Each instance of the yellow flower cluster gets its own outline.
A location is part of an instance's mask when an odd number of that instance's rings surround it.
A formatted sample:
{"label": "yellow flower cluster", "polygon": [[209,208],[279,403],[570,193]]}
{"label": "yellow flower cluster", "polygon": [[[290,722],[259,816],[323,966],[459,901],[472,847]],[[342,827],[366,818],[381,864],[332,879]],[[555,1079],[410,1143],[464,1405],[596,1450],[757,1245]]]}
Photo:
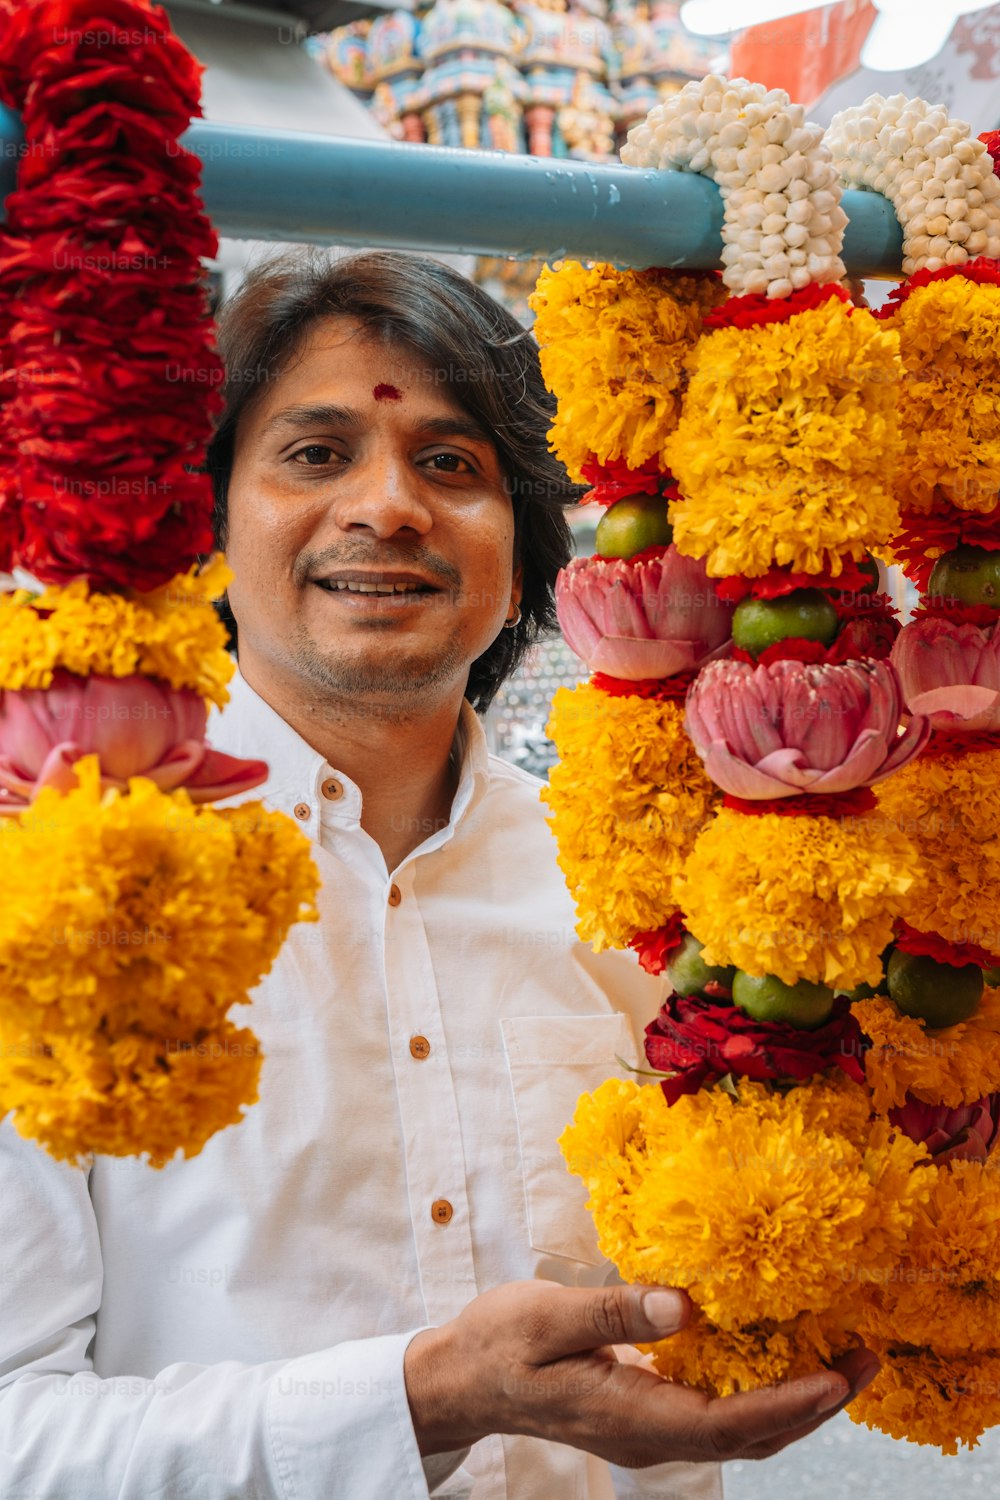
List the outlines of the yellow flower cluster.
{"label": "yellow flower cluster", "polygon": [[904,507],[922,511],[931,509],[935,485],[958,510],[984,512],[994,509],[1000,489],[1000,364],[996,355],[1000,338],[1000,287],[955,276],[911,291],[891,321],[898,331],[904,375],[900,390],[899,411],[906,449],[897,478],[899,501]]}
{"label": "yellow flower cluster", "polygon": [[151,592],[107,593],[92,591],[82,578],[60,587],[49,586],[39,596],[20,589],[0,596],[0,689],[44,689],[50,686],[55,669],[63,668],[80,676],[103,674],[118,677],[140,674],[165,680],[175,689],[190,688],[221,708],[229,700],[226,686],[236,666],[226,649],[226,631],[210,602],[220,597],[233,576],[220,554],[200,572],[195,568]]}
{"label": "yellow flower cluster", "polygon": [[891,1267],[929,1185],[913,1165],[926,1158],[924,1149],[877,1122],[869,1131],[867,1091],[844,1078],[819,1080],[781,1094],[757,1083],[741,1083],[738,1100],[721,1088],[684,1096],[669,1108],[658,1086],[613,1079],[579,1101],[573,1121],[559,1140],[570,1170],[584,1180],[601,1247],[626,1281],[682,1287],[718,1328],[745,1330],[764,1319],[782,1323],[806,1313],[842,1312],[861,1285],[859,1268]]}
{"label": "yellow flower cluster", "polygon": [[560,688],[554,696],[547,730],[561,756],[542,795],[552,812],[550,822],[557,841],[559,865],[577,907],[579,937],[597,950],[626,946],[632,935],[662,926],[675,909],[673,879],[710,816],[717,794],[683,727],[683,703],[608,694],[586,683],[572,689]]}
{"label": "yellow flower cluster", "polygon": [[722,1330],[696,1312],[688,1326],[666,1340],[638,1348],[652,1353],[655,1367],[664,1378],[700,1389],[710,1396],[726,1396],[812,1375],[858,1344],[858,1337],[850,1330],[851,1318],[835,1309],[821,1315],[806,1313],[786,1322],[763,1321],[746,1328]]}
{"label": "yellow flower cluster", "polygon": [[55,1158],[80,1161],[86,1153],[113,1155],[147,1154],[150,1167],[163,1167],[180,1150],[186,1158],[196,1155],[215,1132],[240,1122],[246,1107],[256,1102],[262,1055],[253,1033],[225,1022],[214,1030],[196,1032],[190,1040],[149,1036],[141,1031],[128,1031],[111,1040],[102,1033],[70,1033],[41,1039],[13,1028],[0,1028],[4,1057],[0,1070],[0,1110],[13,1109],[13,1124],[23,1136],[40,1141]]}
{"label": "yellow flower cluster", "polygon": [[865,1058],[866,1075],[876,1109],[881,1115],[904,1104],[907,1093],[929,1104],[942,1104],[950,1108],[971,1104],[988,1093],[1000,1089],[1000,989],[986,988],[979,1011],[968,1020],[943,1029],[929,1029],[921,1019],[903,1015],[889,999],[879,996],[854,1003],[852,1009],[860,1027],[873,1044]]}
{"label": "yellow flower cluster", "polygon": [[541,347],[541,368],[545,383],[558,400],[558,411],[549,434],[550,444],[575,481],[582,481],[581,465],[594,455],[602,463],[621,459],[635,469],[654,456],[662,457],[666,440],[678,424],[684,360],[701,333],[702,317],[724,298],[725,290],[718,278],[651,271],[618,270],[607,264],[588,266],[568,260],[555,268],[544,268],[529,303],[535,313],[534,333]]}
{"label": "yellow flower cluster", "polygon": [[908,896],[905,918],[917,930],[937,933],[952,943],[973,942],[989,948],[995,940],[1000,908],[1000,751],[985,749],[919,758],[874,788],[884,817],[909,834],[921,857],[921,871]]}
{"label": "yellow flower cluster", "polygon": [[1000,1356],[1000,1172],[995,1164],[957,1161],[945,1167],[926,1166],[922,1173],[933,1186],[927,1200],[920,1204],[898,1264],[886,1276],[873,1275],[867,1285],[861,1331],[867,1342],[870,1333],[883,1342],[933,1348],[936,1354],[945,1356],[987,1352]]}
{"label": "yellow flower cluster", "polygon": [[676,433],[666,446],[667,463],[679,480],[683,497],[670,507],[675,543],[683,554],[706,559],[710,576],[758,575],[785,564],[798,571],[840,573],[843,562],[890,541],[900,519],[890,480],[901,450],[896,412],[899,365],[897,336],[864,310],[830,299],[787,320],[754,327],[718,329],[700,340],[690,359],[691,377]]}
{"label": "yellow flower cluster", "polygon": [[[8,881],[0,911],[0,1113],[14,1109],[17,1128],[34,1133],[55,1152],[70,1155],[97,1148],[85,1128],[94,1123],[106,1151],[123,1154],[149,1149],[162,1158],[165,1138],[184,1150],[206,1139],[206,1124],[251,1099],[243,1091],[257,1080],[248,1052],[237,1067],[209,1068],[183,1046],[225,1034],[225,1014],[266,975],[293,921],[314,919],[318,879],[306,838],[289,820],[254,801],[229,810],[192,805],[184,791],[165,794],[143,777],[130,780],[128,794],[101,790],[97,757],[88,755],[75,764],[80,786],[65,796],[46,788],[19,818],[0,822],[0,858]],[[168,1056],[162,1072],[178,1074],[178,1100],[190,1095],[187,1107],[172,1106],[154,1129],[150,1112],[162,1093],[158,1058],[172,1043],[181,1049]],[[195,1090],[204,1090],[207,1114],[200,1119]],[[130,1057],[137,1047],[135,1081]]]}
{"label": "yellow flower cluster", "polygon": [[788,984],[804,979],[848,990],[863,982],[876,985],[882,978],[881,953],[892,939],[894,917],[911,913],[905,901],[914,884],[920,861],[908,837],[890,822],[869,814],[845,819],[774,814],[749,815],[723,808],[699,837],[674,888],[688,927],[705,946],[703,957],[708,964],[732,964],[753,975],[774,974]]}
{"label": "yellow flower cluster", "polygon": [[1000,1423],[1000,1354],[940,1355],[927,1348],[914,1348],[897,1341],[885,1343],[873,1339],[870,1346],[881,1361],[880,1373],[846,1409],[853,1420],[897,1438],[939,1447],[944,1454],[957,1455],[960,1443],[972,1449],[985,1429]]}

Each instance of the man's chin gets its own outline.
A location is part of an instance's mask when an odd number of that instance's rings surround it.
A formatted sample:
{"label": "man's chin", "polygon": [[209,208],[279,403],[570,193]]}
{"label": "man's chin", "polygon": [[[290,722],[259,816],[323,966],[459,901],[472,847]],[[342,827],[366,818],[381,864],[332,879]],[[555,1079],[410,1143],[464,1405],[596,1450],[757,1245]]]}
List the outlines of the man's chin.
{"label": "man's chin", "polygon": [[318,649],[308,653],[301,663],[305,675],[332,694],[357,700],[418,704],[430,692],[439,693],[453,687],[457,680],[466,681],[469,665],[463,653],[444,645],[436,651],[401,649],[398,641],[387,651],[383,643],[378,650],[331,654]]}

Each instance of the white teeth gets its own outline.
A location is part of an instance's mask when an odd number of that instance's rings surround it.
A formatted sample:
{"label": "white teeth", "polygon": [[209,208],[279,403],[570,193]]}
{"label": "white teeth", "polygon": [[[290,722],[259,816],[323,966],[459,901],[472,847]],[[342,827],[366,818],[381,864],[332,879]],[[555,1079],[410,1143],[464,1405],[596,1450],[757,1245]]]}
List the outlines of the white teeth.
{"label": "white teeth", "polygon": [[363,593],[391,594],[415,591],[419,589],[420,585],[411,583],[399,584],[369,584],[351,581],[331,580],[320,580],[323,586],[333,590]]}

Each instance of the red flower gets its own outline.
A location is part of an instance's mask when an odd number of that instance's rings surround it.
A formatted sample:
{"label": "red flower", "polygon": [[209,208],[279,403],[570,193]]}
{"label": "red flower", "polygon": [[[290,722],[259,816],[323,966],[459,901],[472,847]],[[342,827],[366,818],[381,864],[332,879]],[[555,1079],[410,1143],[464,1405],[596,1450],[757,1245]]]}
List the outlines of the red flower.
{"label": "red flower", "polygon": [[864,1080],[863,1053],[866,1046],[847,997],[836,998],[830,1019],[821,1027],[809,1031],[781,1022],[759,1022],[725,999],[672,995],[646,1030],[645,1054],[651,1068],[675,1075],[660,1082],[668,1104],[730,1073],[758,1081],[777,1079],[803,1080],[837,1066],[858,1083]]}
{"label": "red flower", "polygon": [[675,911],[664,926],[635,934],[628,944],[638,955],[640,965],[650,974],[657,976],[664,971],[672,953],[680,946],[685,932],[681,912]]}
{"label": "red flower", "polygon": [[814,574],[793,571],[785,567],[776,567],[755,578],[734,575],[718,581],[716,586],[720,597],[735,604],[747,597],[772,599],[802,588],[816,588],[854,595],[861,594],[871,585],[871,577],[855,562],[846,558],[841,573],[834,577],[828,573]]}
{"label": "red flower", "polygon": [[911,954],[929,956],[939,963],[946,963],[956,967],[973,964],[986,968],[994,966],[997,960],[990,951],[970,942],[950,943],[938,933],[926,933],[913,928],[902,918],[896,920],[894,944],[903,951]]}
{"label": "red flower", "polygon": [[995,550],[1000,547],[1000,505],[987,513],[961,512],[938,495],[929,514],[903,509],[900,529],[893,541],[893,548],[905,572],[921,591],[925,591],[937,558],[963,544]]}
{"label": "red flower", "polygon": [[655,456],[637,469],[631,469],[623,459],[610,460],[603,464],[593,457],[581,465],[584,478],[592,487],[582,498],[581,503],[596,503],[609,506],[621,499],[635,495],[660,494],[670,498],[676,497],[678,484],[670,472],[661,469]]}
{"label": "red flower", "polygon": [[747,328],[771,323],[788,321],[798,313],[812,309],[835,297],[846,303],[852,302],[849,293],[836,283],[809,283],[806,287],[792,292],[790,297],[773,299],[761,294],[752,294],[730,298],[718,309],[705,316],[703,323],[707,330],[728,327]]}

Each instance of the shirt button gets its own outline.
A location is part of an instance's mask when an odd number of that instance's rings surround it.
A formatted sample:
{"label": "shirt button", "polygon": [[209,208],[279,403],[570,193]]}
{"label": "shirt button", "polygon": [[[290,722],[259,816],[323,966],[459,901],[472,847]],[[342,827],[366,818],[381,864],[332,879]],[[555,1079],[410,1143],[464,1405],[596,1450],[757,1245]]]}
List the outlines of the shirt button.
{"label": "shirt button", "polygon": [[431,1049],[430,1044],[426,1037],[420,1035],[416,1035],[410,1038],[409,1046],[410,1052],[415,1059],[422,1060],[429,1056]]}
{"label": "shirt button", "polygon": [[444,1199],[434,1200],[434,1202],[431,1207],[431,1215],[434,1221],[441,1224],[445,1224],[449,1222],[453,1216],[454,1211],[451,1203]]}
{"label": "shirt button", "polygon": [[324,780],[321,786],[322,793],[325,798],[332,801],[340,799],[344,794],[344,788],[342,783],[335,778],[329,778]]}
{"label": "shirt button", "polygon": [[311,810],[307,803],[301,802],[295,805],[294,810],[294,814],[296,818],[302,821],[308,820],[310,816]]}
{"label": "shirt button", "polygon": [[393,884],[390,888],[388,896],[388,904],[393,907],[399,906],[401,899],[401,893],[397,885]]}

